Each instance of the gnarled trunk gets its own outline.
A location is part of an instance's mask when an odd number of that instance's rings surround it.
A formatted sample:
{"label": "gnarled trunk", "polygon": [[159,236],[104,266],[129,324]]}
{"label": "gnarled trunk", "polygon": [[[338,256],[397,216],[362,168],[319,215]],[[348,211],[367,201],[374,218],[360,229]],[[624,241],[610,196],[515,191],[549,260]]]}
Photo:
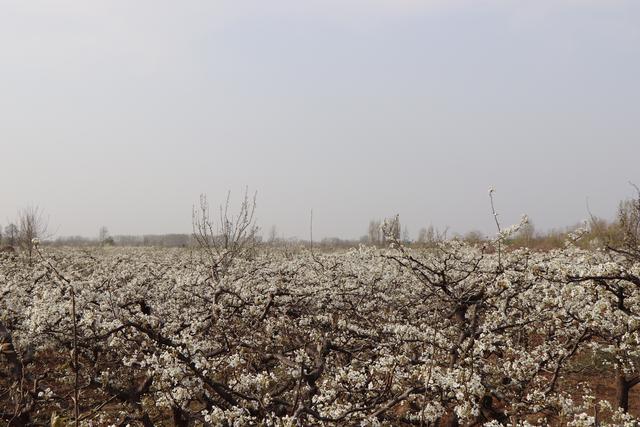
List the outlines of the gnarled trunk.
{"label": "gnarled trunk", "polygon": [[619,371],[617,377],[617,401],[618,407],[622,409],[624,412],[628,412],[629,406],[629,400],[630,390],[636,385],[640,382],[640,376],[638,375],[628,378],[623,371]]}

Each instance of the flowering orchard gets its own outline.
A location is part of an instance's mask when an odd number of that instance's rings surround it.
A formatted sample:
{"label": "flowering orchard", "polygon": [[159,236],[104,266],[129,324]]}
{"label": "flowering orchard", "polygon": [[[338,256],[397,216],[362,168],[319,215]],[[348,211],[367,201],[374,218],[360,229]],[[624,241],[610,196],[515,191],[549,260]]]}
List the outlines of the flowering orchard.
{"label": "flowering orchard", "polygon": [[[637,250],[582,250],[569,242],[565,249],[537,254],[526,250],[497,250],[496,245],[474,246],[452,240],[429,249],[411,249],[395,243],[385,250],[366,247],[344,252],[314,254],[306,250],[286,253],[265,249],[232,259],[222,268],[199,250],[111,248],[81,249],[38,249],[39,256],[28,262],[14,254],[0,254],[0,362],[0,417],[3,425],[171,425],[276,426],[321,425],[423,426],[498,425],[635,426],[634,387],[640,380],[640,260]],[[614,393],[598,393],[597,384],[609,384]]]}

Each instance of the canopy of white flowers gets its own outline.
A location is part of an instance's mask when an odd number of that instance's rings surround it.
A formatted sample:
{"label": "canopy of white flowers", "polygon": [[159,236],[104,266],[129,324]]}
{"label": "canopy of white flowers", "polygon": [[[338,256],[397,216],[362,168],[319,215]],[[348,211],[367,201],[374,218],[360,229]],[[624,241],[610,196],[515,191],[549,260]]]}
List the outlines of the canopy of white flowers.
{"label": "canopy of white flowers", "polygon": [[[384,249],[364,247],[335,253],[265,250],[235,259],[223,274],[212,274],[211,264],[194,249],[97,248],[92,250],[43,248],[31,264],[12,254],[0,255],[0,423],[23,425],[76,422],[82,425],[253,425],[276,426],[311,425],[451,426],[458,425],[638,425],[629,411],[634,386],[640,381],[640,260],[622,251],[579,249],[572,245],[551,252],[503,251],[451,241],[430,249],[416,250],[396,244]],[[593,386],[604,381],[619,391],[615,396],[599,396]]]}

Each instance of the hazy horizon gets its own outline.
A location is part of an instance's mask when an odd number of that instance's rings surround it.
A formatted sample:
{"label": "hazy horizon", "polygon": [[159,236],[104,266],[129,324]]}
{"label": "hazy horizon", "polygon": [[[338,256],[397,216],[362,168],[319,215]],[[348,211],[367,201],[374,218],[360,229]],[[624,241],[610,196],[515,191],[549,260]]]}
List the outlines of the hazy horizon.
{"label": "hazy horizon", "polygon": [[619,201],[634,195],[628,181],[640,183],[640,2],[618,0],[467,1],[353,0],[238,2],[10,1],[0,0],[0,129],[1,181],[0,225],[6,226],[23,206],[38,205],[47,213],[50,229],[60,236],[96,236],[100,226],[107,226],[112,235],[190,233],[192,206],[204,192],[215,207],[232,191],[231,206],[235,208],[245,187],[257,192],[257,221],[266,236],[273,224],[281,235],[308,239],[310,210],[314,212],[314,241],[327,237],[358,238],[366,233],[369,221],[398,214],[414,238],[420,228],[431,225],[461,233],[476,229],[489,234],[495,231],[487,190],[496,188],[496,206],[503,224],[512,224],[526,213],[540,231],[572,225],[588,216],[587,199],[592,214],[612,219]]}

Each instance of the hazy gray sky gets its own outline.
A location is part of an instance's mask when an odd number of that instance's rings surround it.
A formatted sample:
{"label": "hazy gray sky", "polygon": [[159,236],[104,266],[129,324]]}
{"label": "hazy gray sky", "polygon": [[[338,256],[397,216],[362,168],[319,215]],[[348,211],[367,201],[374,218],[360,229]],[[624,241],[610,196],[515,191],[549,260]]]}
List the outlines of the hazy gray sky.
{"label": "hazy gray sky", "polygon": [[0,223],[6,225],[24,205],[37,204],[49,213],[50,227],[60,235],[95,235],[103,224],[114,234],[190,232],[191,206],[204,191],[213,202],[222,201],[228,188],[238,197],[245,185],[258,191],[258,222],[267,231],[273,223],[286,236],[308,237],[309,211],[314,208],[314,236],[357,237],[365,233],[369,219],[399,214],[413,236],[421,226],[431,224],[463,232],[473,229],[493,232],[487,189],[494,185],[502,221],[508,225],[527,212],[539,229],[568,225],[587,217],[586,198],[594,214],[611,218],[618,200],[633,195],[628,181],[640,182],[640,2],[636,0],[434,1],[401,0],[139,1],[0,1]]}

